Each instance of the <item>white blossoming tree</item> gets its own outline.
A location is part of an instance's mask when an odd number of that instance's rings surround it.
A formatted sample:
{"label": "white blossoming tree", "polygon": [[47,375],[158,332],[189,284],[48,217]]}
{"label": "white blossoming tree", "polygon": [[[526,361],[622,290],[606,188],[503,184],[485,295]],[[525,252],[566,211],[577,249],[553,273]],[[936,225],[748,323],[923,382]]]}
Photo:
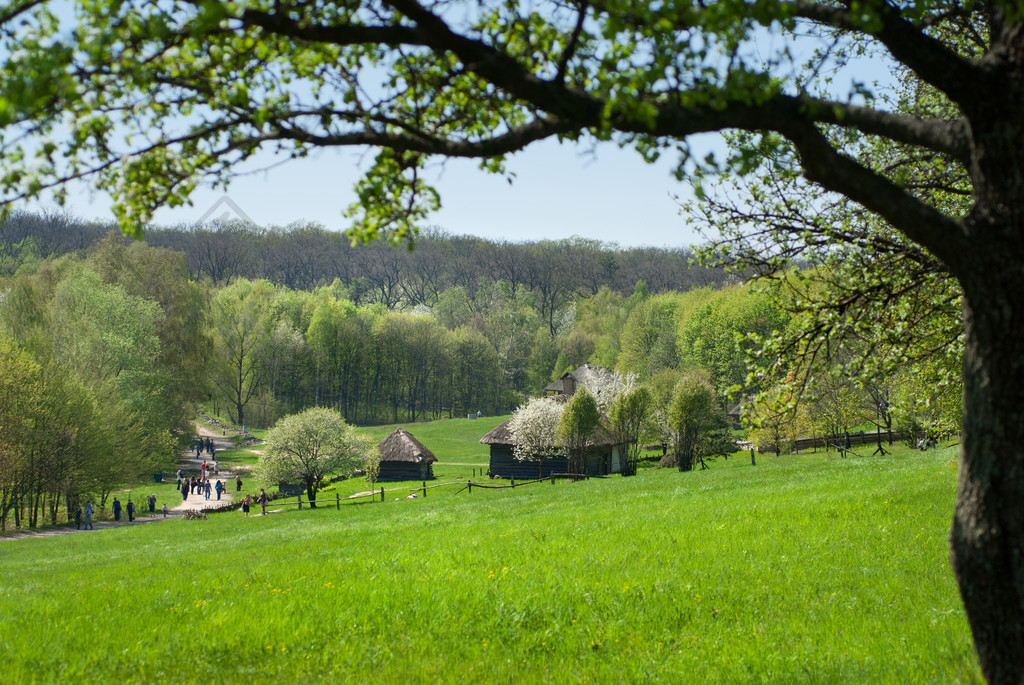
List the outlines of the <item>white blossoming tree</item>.
{"label": "white blossoming tree", "polygon": [[303,412],[283,418],[268,432],[265,451],[258,461],[257,474],[263,482],[298,481],[305,485],[311,505],[315,507],[316,492],[322,478],[330,474],[353,470],[364,463],[366,455],[373,451],[370,441],[356,434],[336,410],[320,407],[313,407]]}
{"label": "white blossoming tree", "polygon": [[515,458],[522,461],[537,460],[542,474],[544,459],[565,455],[565,449],[557,437],[557,430],[565,406],[548,397],[532,399],[514,412],[509,424],[509,429],[513,443],[513,451]]}
{"label": "white blossoming tree", "polygon": [[596,367],[592,367],[589,374],[579,382],[581,386],[586,388],[594,398],[602,415],[607,415],[618,397],[633,388],[637,380],[637,376],[632,373],[622,374],[618,372]]}

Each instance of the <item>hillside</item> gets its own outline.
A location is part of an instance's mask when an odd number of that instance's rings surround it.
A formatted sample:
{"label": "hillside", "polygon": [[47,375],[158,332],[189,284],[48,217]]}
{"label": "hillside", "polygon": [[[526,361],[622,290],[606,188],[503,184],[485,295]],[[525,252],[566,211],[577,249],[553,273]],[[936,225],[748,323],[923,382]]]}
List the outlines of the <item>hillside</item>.
{"label": "hillside", "polygon": [[242,682],[256,676],[281,682],[377,679],[386,682],[668,681],[673,682],[971,682],[979,679],[967,626],[948,562],[946,538],[956,476],[952,449],[847,459],[824,454],[718,462],[707,472],[646,471],[636,478],[614,478],[413,500],[277,513],[264,518],[235,515],[4,544],[0,565],[0,647],[5,655],[5,683],[118,677],[126,673],[158,682]]}

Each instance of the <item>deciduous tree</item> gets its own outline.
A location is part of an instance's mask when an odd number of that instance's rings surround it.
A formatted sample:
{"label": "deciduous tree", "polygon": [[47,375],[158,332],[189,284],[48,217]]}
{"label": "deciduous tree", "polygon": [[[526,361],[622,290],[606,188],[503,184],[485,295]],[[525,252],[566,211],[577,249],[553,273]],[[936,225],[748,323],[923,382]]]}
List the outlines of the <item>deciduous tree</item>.
{"label": "deciduous tree", "polygon": [[537,460],[540,468],[540,473],[543,473],[543,461],[547,458],[565,455],[565,447],[556,435],[564,406],[550,397],[532,399],[513,413],[509,425],[509,430],[513,443],[513,451],[515,458],[524,461]]}
{"label": "deciduous tree", "polygon": [[712,431],[717,428],[715,417],[717,409],[715,391],[705,376],[696,372],[690,372],[684,376],[676,386],[668,412],[668,421],[673,440],[673,448],[679,471],[690,471],[704,454],[703,445],[709,441]]}
{"label": "deciduous tree", "polygon": [[311,506],[315,507],[316,493],[323,478],[331,474],[348,472],[365,463],[372,446],[349,426],[337,411],[320,407],[315,407],[279,420],[268,432],[265,449],[258,462],[258,475],[265,482],[298,481],[305,485]]}
{"label": "deciduous tree", "polygon": [[654,411],[655,404],[652,393],[644,386],[635,386],[619,394],[611,406],[609,413],[609,429],[618,444],[622,445],[624,452],[623,457],[622,476],[636,475],[643,440],[656,435]]}
{"label": "deciduous tree", "polygon": [[585,386],[581,386],[573,394],[567,402],[558,423],[555,435],[565,447],[568,457],[569,472],[573,474],[585,474],[587,450],[601,422],[601,415],[594,397]]}

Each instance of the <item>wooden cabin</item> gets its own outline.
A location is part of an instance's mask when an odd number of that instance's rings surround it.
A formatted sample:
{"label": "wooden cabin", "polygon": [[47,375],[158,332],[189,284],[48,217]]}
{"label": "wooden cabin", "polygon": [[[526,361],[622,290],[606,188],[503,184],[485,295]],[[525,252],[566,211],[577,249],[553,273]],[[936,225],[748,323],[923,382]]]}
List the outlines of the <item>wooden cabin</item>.
{"label": "wooden cabin", "polygon": [[430,480],[434,479],[432,464],[437,461],[435,455],[406,430],[400,428],[394,431],[383,439],[378,446],[381,458],[378,481],[395,481]]}
{"label": "wooden cabin", "polygon": [[[481,438],[480,443],[490,446],[490,463],[489,472],[492,477],[524,479],[530,479],[547,477],[553,474],[568,474],[568,459],[564,456],[553,457],[542,459],[520,460],[515,457],[513,449],[513,440],[508,427],[510,420],[501,424]],[[621,472],[623,449],[606,433],[598,428],[588,451],[585,468],[586,475],[603,475]]]}
{"label": "wooden cabin", "polygon": [[592,378],[606,375],[610,373],[601,367],[589,364],[584,364],[573,371],[564,374],[557,380],[545,387],[543,391],[557,395],[571,396],[580,385],[584,385]]}

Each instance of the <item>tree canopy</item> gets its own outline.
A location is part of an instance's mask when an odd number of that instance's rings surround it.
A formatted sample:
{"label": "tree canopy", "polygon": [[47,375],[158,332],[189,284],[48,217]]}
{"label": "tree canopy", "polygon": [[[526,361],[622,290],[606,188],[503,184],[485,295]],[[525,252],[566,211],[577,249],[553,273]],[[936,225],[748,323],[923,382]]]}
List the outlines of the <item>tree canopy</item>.
{"label": "tree canopy", "polygon": [[[1024,19],[1018,2],[797,0],[750,2],[476,2],[252,0],[248,2],[101,0],[78,4],[71,36],[46,2],[11,3],[0,16],[6,60],[0,75],[1,188],[8,198],[30,196],[67,178],[91,175],[114,191],[116,212],[125,229],[138,231],[157,206],[181,204],[203,180],[222,181],[262,147],[296,158],[319,146],[373,146],[377,156],[357,188],[356,235],[400,240],[440,202],[428,179],[437,157],[473,157],[489,172],[504,172],[505,156],[543,138],[630,145],[648,160],[665,153],[678,155],[680,178],[692,170],[688,137],[725,128],[738,132],[726,158],[696,166],[745,174],[768,164],[854,202],[881,219],[889,229],[868,235],[857,225],[806,227],[818,241],[847,241],[871,260],[873,247],[894,262],[930,260],[960,285],[965,328],[963,436],[960,485],[952,537],[953,561],[984,673],[993,682],[1021,682],[1024,670],[1024,416],[1024,277],[1019,267],[1024,249]],[[891,108],[863,83],[838,81],[836,70],[863,57],[883,59],[929,87],[946,106],[910,112]],[[864,151],[879,140],[907,151],[915,166],[949,167],[962,178],[963,202],[945,202],[925,192],[907,165],[875,165]],[[785,248],[787,231],[766,233],[766,252]]]}
{"label": "tree canopy", "polygon": [[331,474],[353,470],[363,464],[372,447],[368,440],[357,435],[336,410],[313,406],[301,413],[283,418],[268,432],[265,451],[260,457],[258,471],[262,480],[266,482],[297,481],[306,487],[311,506],[315,507],[316,494],[323,478]]}

